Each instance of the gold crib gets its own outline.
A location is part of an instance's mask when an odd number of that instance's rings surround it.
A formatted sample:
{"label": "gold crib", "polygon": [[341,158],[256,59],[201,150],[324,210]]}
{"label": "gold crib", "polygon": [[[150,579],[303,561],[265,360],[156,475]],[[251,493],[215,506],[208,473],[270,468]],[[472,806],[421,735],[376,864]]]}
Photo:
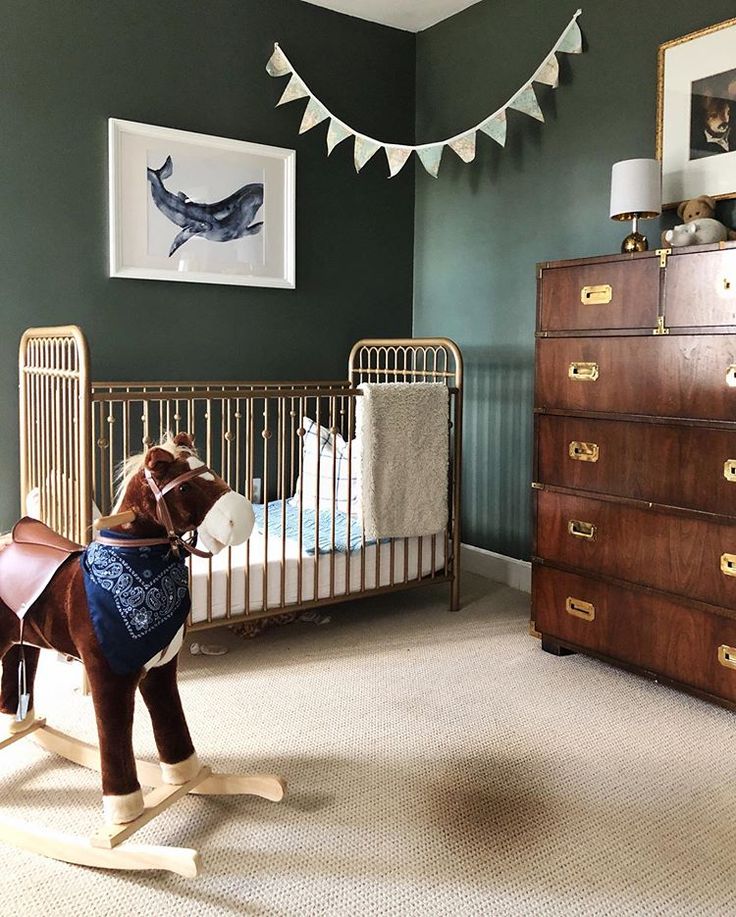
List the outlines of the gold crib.
{"label": "gold crib", "polygon": [[[460,349],[449,339],[361,339],[349,354],[347,380],[308,382],[171,382],[91,382],[88,343],[77,326],[28,329],[21,339],[19,356],[21,514],[33,514],[65,536],[85,545],[91,538],[94,511],[109,514],[114,499],[115,473],[120,462],[157,441],[165,432],[191,432],[203,459],[238,491],[257,501],[259,481],[263,501],[278,503],[274,518],[281,516],[280,537],[268,534],[270,511],[264,513],[264,532],[240,546],[227,549],[213,559],[189,558],[192,595],[191,629],[219,626],[426,584],[449,583],[451,609],[459,608],[460,501],[463,371]],[[427,381],[449,386],[451,427],[448,487],[450,512],[447,530],[432,537],[392,539],[368,545],[362,535],[357,550],[335,551],[337,447],[325,456],[317,452],[317,502],[321,507],[319,488],[331,485],[331,551],[304,555],[302,541],[304,444],[302,418],[310,418],[334,437],[339,433],[347,443],[347,507],[351,507],[352,451],[360,382]],[[298,534],[287,537],[286,502],[293,498],[298,506]],[[347,540],[350,545],[351,516],[347,516]],[[320,462],[327,462],[327,475],[321,475]]]}

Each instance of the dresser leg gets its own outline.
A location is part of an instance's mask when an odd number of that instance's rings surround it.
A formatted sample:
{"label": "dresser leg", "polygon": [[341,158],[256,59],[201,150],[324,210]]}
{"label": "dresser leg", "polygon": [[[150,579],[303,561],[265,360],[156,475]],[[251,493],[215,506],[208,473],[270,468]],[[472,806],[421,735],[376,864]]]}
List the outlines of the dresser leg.
{"label": "dresser leg", "polygon": [[574,655],[576,653],[572,650],[562,646],[553,638],[542,634],[541,640],[542,650],[556,656]]}

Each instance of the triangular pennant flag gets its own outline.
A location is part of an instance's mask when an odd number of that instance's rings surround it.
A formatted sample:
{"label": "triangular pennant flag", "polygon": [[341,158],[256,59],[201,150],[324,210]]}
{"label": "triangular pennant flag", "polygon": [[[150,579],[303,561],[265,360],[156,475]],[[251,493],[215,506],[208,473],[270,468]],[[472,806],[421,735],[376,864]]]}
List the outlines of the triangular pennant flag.
{"label": "triangular pennant flag", "polygon": [[437,178],[444,145],[438,143],[438,145],[426,148],[416,150],[417,154],[428,173],[433,177]]}
{"label": "triangular pennant flag", "polygon": [[559,85],[559,62],[553,52],[540,68],[537,74],[533,80],[555,88]]}
{"label": "triangular pennant flag", "polygon": [[575,54],[582,53],[582,37],[579,25],[575,18],[570,24],[557,46],[557,50],[562,52]]}
{"label": "triangular pennant flag", "polygon": [[480,125],[479,129],[490,137],[500,145],[505,146],[507,126],[507,121],[505,111],[502,111],[488,118],[485,122]]}
{"label": "triangular pennant flag", "polygon": [[412,152],[412,148],[408,147],[386,146],[385,148],[387,161],[388,161],[390,177],[393,177],[400,172]]}
{"label": "triangular pennant flag", "polygon": [[462,160],[467,163],[471,161],[475,158],[476,146],[476,133],[473,131],[447,144],[453,149]]}
{"label": "triangular pennant flag", "polygon": [[351,132],[339,121],[332,117],[329,125],[326,139],[328,156],[333,151],[334,147],[351,135]]}
{"label": "triangular pennant flag", "polygon": [[300,134],[307,132],[326,119],[330,114],[319,101],[314,97],[310,97],[303,116],[299,131]]}
{"label": "triangular pennant flag", "polygon": [[280,77],[292,72],[291,66],[283,53],[276,43],[273,53],[266,66],[267,73],[273,77]]}
{"label": "triangular pennant flag", "polygon": [[356,136],[354,147],[354,165],[358,173],[377,151],[381,148],[381,144],[368,138]]}
{"label": "triangular pennant flag", "polygon": [[298,99],[308,97],[309,93],[306,87],[300,78],[296,74],[292,74],[290,80],[277,104],[279,106]]}
{"label": "triangular pennant flag", "polygon": [[544,122],[544,116],[540,107],[533,89],[531,85],[526,85],[509,105],[509,107],[524,113],[540,121]]}

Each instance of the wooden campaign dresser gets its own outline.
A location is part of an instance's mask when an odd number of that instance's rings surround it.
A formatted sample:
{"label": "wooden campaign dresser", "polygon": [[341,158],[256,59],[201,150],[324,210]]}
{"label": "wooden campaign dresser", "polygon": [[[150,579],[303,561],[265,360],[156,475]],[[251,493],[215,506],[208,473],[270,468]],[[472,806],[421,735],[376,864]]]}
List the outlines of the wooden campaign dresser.
{"label": "wooden campaign dresser", "polygon": [[539,264],[536,352],[534,500],[535,522],[531,629],[541,636],[543,649],[553,653],[586,652],[736,709],[736,243]]}

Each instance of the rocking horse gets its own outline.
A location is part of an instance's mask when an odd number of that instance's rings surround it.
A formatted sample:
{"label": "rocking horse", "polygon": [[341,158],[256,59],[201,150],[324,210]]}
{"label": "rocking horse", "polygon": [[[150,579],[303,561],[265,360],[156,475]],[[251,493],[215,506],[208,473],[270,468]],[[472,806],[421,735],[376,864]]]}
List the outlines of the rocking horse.
{"label": "rocking horse", "polygon": [[[254,522],[252,506],[198,458],[190,436],[181,433],[127,462],[114,515],[102,519],[102,533],[86,549],[57,535],[40,522],[25,517],[15,526],[12,543],[0,552],[0,710],[9,727],[0,733],[0,750],[29,735],[43,747],[101,773],[105,825],[89,839],[56,833],[8,818],[0,818],[0,840],[49,857],[83,865],[120,869],[165,869],[190,877],[198,873],[199,855],[195,849],[120,844],[184,794],[250,794],[281,801],[286,787],[280,777],[266,775],[241,776],[214,774],[198,760],[185,719],[176,681],[177,658],[190,608],[186,553],[209,557],[225,547],[246,541]],[[49,727],[33,713],[33,684],[40,648],[51,648],[84,663],[95,712],[99,749]],[[139,688],[151,717],[160,765],[135,760],[132,739],[135,690]],[[155,788],[144,798],[140,784]]]}

